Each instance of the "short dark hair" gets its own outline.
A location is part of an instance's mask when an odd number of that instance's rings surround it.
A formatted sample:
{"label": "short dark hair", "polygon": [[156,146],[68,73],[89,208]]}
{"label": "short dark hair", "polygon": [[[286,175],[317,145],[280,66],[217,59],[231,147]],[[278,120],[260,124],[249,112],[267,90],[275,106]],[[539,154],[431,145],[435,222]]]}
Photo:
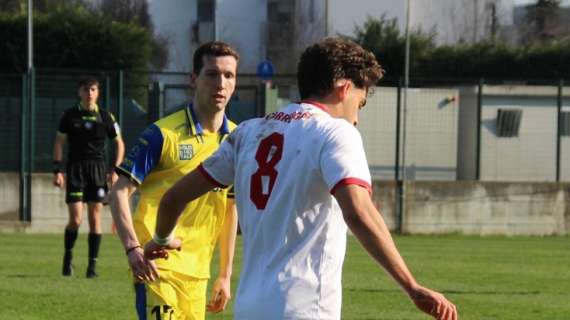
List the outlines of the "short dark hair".
{"label": "short dark hair", "polygon": [[86,87],[90,87],[94,85],[98,87],[99,89],[100,84],[97,78],[93,77],[85,77],[80,79],[78,84],[79,86],[79,88]]}
{"label": "short dark hair", "polygon": [[227,56],[231,56],[235,58],[239,63],[239,55],[237,51],[228,44],[223,42],[217,41],[212,41],[204,44],[199,47],[195,52],[193,58],[193,74],[199,74],[203,66],[203,56],[212,56],[216,57]]}
{"label": "short dark hair", "polygon": [[340,38],[324,38],[324,39],[308,47],[303,53],[298,64],[297,78],[301,99],[305,99],[312,96],[323,97],[332,92],[336,80],[343,79],[347,79],[352,81],[358,89],[368,88],[375,85],[378,80],[382,78],[384,71],[376,59],[373,53],[363,48],[359,45],[349,40]]}

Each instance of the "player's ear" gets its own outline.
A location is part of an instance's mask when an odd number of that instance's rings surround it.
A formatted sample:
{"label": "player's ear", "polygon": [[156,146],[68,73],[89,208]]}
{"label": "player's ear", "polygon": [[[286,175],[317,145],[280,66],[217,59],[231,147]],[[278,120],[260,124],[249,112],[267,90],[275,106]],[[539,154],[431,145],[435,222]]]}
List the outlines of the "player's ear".
{"label": "player's ear", "polygon": [[190,75],[190,83],[191,87],[195,88],[196,80],[198,76],[198,75],[193,72]]}
{"label": "player's ear", "polygon": [[335,90],[340,101],[342,101],[346,99],[352,86],[352,82],[344,79],[337,81],[336,85],[335,86]]}

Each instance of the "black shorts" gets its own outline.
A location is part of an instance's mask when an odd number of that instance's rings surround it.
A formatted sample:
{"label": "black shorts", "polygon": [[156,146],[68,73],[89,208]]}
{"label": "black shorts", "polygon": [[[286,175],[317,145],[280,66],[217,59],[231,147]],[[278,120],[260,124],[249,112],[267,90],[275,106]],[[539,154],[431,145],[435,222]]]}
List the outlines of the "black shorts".
{"label": "black shorts", "polygon": [[66,170],[66,203],[83,202],[102,202],[108,191],[106,176],[106,166],[104,160],[82,160],[68,162]]}

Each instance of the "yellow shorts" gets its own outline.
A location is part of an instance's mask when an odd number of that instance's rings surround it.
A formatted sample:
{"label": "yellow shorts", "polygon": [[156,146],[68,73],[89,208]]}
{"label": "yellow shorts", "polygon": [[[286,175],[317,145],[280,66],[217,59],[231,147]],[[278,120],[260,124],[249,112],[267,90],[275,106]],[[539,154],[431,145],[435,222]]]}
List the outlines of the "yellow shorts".
{"label": "yellow shorts", "polygon": [[171,271],[163,270],[159,270],[160,278],[152,283],[135,283],[136,303],[136,308],[139,320],[144,320],[148,319],[157,320],[205,320],[206,298],[206,294],[208,279],[199,279]]}

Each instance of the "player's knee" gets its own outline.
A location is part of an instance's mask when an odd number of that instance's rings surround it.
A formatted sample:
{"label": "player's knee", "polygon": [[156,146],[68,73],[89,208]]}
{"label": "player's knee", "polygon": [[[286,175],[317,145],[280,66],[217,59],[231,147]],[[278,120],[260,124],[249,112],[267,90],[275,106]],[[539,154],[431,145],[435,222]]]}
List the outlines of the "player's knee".
{"label": "player's knee", "polygon": [[75,218],[75,217],[70,219],[67,225],[67,229],[71,230],[75,230],[74,231],[78,229],[81,223],[81,218]]}

